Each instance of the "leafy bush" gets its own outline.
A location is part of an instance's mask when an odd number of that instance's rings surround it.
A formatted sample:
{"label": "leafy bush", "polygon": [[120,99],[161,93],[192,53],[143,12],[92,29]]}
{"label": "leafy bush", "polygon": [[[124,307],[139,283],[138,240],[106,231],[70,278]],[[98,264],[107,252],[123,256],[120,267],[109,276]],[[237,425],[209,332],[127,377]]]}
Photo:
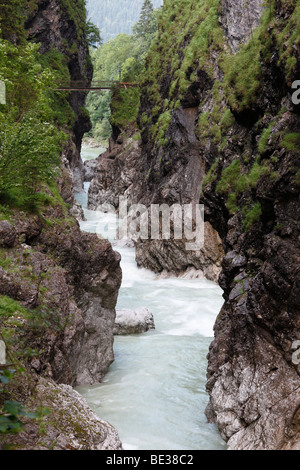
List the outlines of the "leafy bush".
{"label": "leafy bush", "polygon": [[53,95],[58,73],[45,66],[45,58],[42,59],[38,51],[39,46],[34,44],[26,44],[17,46],[0,38],[0,78],[6,85],[6,105],[0,105],[0,193],[1,203],[17,201],[19,205],[30,207],[34,206],[35,202],[40,203],[42,197],[39,192],[56,179],[60,165],[60,156],[65,137],[65,133],[59,130],[54,124],[57,117],[57,101]]}
{"label": "leafy bush", "polygon": [[249,209],[246,205],[242,211],[243,221],[242,226],[244,231],[247,232],[252,226],[255,222],[258,222],[262,213],[262,209],[261,204],[258,202],[254,204]]}
{"label": "leafy bush", "polygon": [[11,189],[18,188],[22,191],[22,196],[31,196],[37,193],[43,183],[51,183],[58,174],[60,163],[60,154],[61,144],[64,138],[64,134],[58,132],[56,128],[51,124],[40,120],[29,111],[18,124],[6,122],[6,126],[0,124],[0,196]]}

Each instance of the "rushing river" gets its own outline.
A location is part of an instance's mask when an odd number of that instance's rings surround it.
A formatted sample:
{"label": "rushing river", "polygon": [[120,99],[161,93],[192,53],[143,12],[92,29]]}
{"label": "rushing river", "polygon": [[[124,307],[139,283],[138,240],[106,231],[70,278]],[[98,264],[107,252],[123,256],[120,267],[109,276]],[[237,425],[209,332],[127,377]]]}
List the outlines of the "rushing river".
{"label": "rushing river", "polygon": [[[153,313],[156,329],[145,334],[120,337],[115,337],[114,349],[115,361],[101,384],[77,389],[85,398],[92,409],[103,419],[111,423],[118,431],[125,450],[222,450],[226,448],[224,443],[214,425],[208,424],[204,412],[208,402],[208,396],[205,390],[208,349],[213,337],[213,324],[223,302],[221,289],[215,284],[207,280],[165,279],[157,279],[153,272],[136,267],[134,249],[119,247],[116,243],[115,249],[122,257],[123,280],[119,295],[117,308],[129,308],[146,307]],[[105,234],[114,243],[114,234],[117,222],[114,215],[86,210],[88,185],[85,184],[85,193],[77,194],[77,199],[82,205],[85,211],[86,221],[81,223],[82,230],[94,233]],[[83,158],[87,155],[83,149]]]}

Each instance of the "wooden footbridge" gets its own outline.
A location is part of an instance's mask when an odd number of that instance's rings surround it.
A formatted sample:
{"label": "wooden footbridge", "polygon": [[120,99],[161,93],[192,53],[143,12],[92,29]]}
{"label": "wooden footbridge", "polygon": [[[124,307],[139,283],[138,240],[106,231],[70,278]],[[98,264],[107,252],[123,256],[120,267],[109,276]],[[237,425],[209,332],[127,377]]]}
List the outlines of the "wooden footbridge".
{"label": "wooden footbridge", "polygon": [[132,87],[136,87],[139,85],[136,83],[129,83],[117,81],[94,81],[90,83],[82,81],[72,81],[72,82],[60,84],[56,90],[59,91],[71,91],[86,92],[95,91],[110,90],[116,88],[126,89]]}

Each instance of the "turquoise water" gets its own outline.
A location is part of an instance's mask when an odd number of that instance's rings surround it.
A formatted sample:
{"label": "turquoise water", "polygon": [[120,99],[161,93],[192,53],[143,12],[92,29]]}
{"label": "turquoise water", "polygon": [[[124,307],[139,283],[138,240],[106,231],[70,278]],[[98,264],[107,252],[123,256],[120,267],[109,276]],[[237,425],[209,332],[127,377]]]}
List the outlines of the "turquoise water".
{"label": "turquoise water", "polygon": [[[136,268],[134,249],[115,246],[115,250],[121,254],[122,260],[123,280],[119,295],[117,308],[126,308],[147,307],[154,315],[156,329],[145,334],[120,337],[115,337],[114,349],[115,353],[115,361],[101,384],[78,388],[93,410],[103,419],[115,426],[118,431],[125,450],[224,450],[226,446],[215,426],[207,423],[205,411],[208,401],[208,396],[205,390],[207,361],[206,356],[213,337],[213,325],[223,303],[222,292],[218,285],[207,280],[169,279],[159,279],[149,270]],[[117,222],[113,214],[107,214],[86,210],[87,193],[76,195],[85,209],[86,221],[81,223],[82,230],[104,234],[114,243],[114,233]],[[84,188],[88,191],[88,183]]]}
{"label": "turquoise water", "polygon": [[88,160],[95,159],[100,155],[106,151],[106,148],[104,147],[82,147],[82,152],[84,156],[83,159],[84,161]]}

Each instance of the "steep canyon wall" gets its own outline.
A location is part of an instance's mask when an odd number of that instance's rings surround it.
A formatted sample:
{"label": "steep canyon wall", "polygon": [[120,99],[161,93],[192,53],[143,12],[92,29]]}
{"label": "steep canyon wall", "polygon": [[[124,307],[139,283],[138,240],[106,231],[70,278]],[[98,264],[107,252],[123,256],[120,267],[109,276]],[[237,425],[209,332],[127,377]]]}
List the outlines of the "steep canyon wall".
{"label": "steep canyon wall", "polygon": [[[82,166],[80,151],[83,134],[90,129],[90,121],[84,109],[86,93],[72,93],[64,95],[57,95],[56,106],[61,106],[61,120],[65,120],[64,128],[68,137],[63,153],[57,193],[52,194],[52,202],[34,212],[27,212],[17,209],[1,212],[0,229],[0,280],[1,312],[5,314],[1,321],[1,332],[13,331],[13,340],[7,340],[7,362],[18,362],[16,377],[7,386],[6,394],[1,394],[1,401],[10,399],[19,402],[28,409],[50,408],[50,415],[43,418],[43,432],[38,421],[24,418],[24,430],[16,435],[6,435],[1,443],[21,449],[90,450],[121,449],[122,445],[115,430],[96,416],[72,387],[97,383],[101,381],[114,359],[113,344],[113,332],[115,321],[115,308],[122,277],[119,254],[113,251],[110,243],[90,234],[81,232],[78,221],[82,215],[81,209],[74,201],[74,191],[82,189]],[[59,70],[63,80],[84,80],[88,83],[92,78],[92,69],[86,35],[86,15],[84,2],[73,2],[54,0],[37,1],[26,23],[29,41],[38,42],[48,67],[52,62],[54,68]]]}
{"label": "steep canyon wall", "polygon": [[215,323],[215,338],[210,348],[207,389],[210,399],[207,411],[208,418],[216,423],[230,449],[298,449],[300,445],[299,430],[299,366],[293,362],[293,342],[299,339],[299,250],[300,128],[299,105],[293,99],[293,83],[300,78],[299,17],[299,2],[271,0],[263,4],[257,0],[177,1],[166,0],[160,17],[157,37],[150,49],[141,91],[141,103],[138,121],[141,140],[124,138],[124,129],[115,129],[110,149],[100,160],[90,194],[91,208],[106,201],[117,207],[117,196],[121,193],[127,195],[132,202],[166,204],[197,202],[204,204],[206,221],[210,228],[206,236],[205,250],[197,258],[190,259],[180,246],[154,241],[137,241],[137,262],[157,272],[187,269],[192,266],[201,270],[207,278],[218,279],[224,293],[224,305]]}

